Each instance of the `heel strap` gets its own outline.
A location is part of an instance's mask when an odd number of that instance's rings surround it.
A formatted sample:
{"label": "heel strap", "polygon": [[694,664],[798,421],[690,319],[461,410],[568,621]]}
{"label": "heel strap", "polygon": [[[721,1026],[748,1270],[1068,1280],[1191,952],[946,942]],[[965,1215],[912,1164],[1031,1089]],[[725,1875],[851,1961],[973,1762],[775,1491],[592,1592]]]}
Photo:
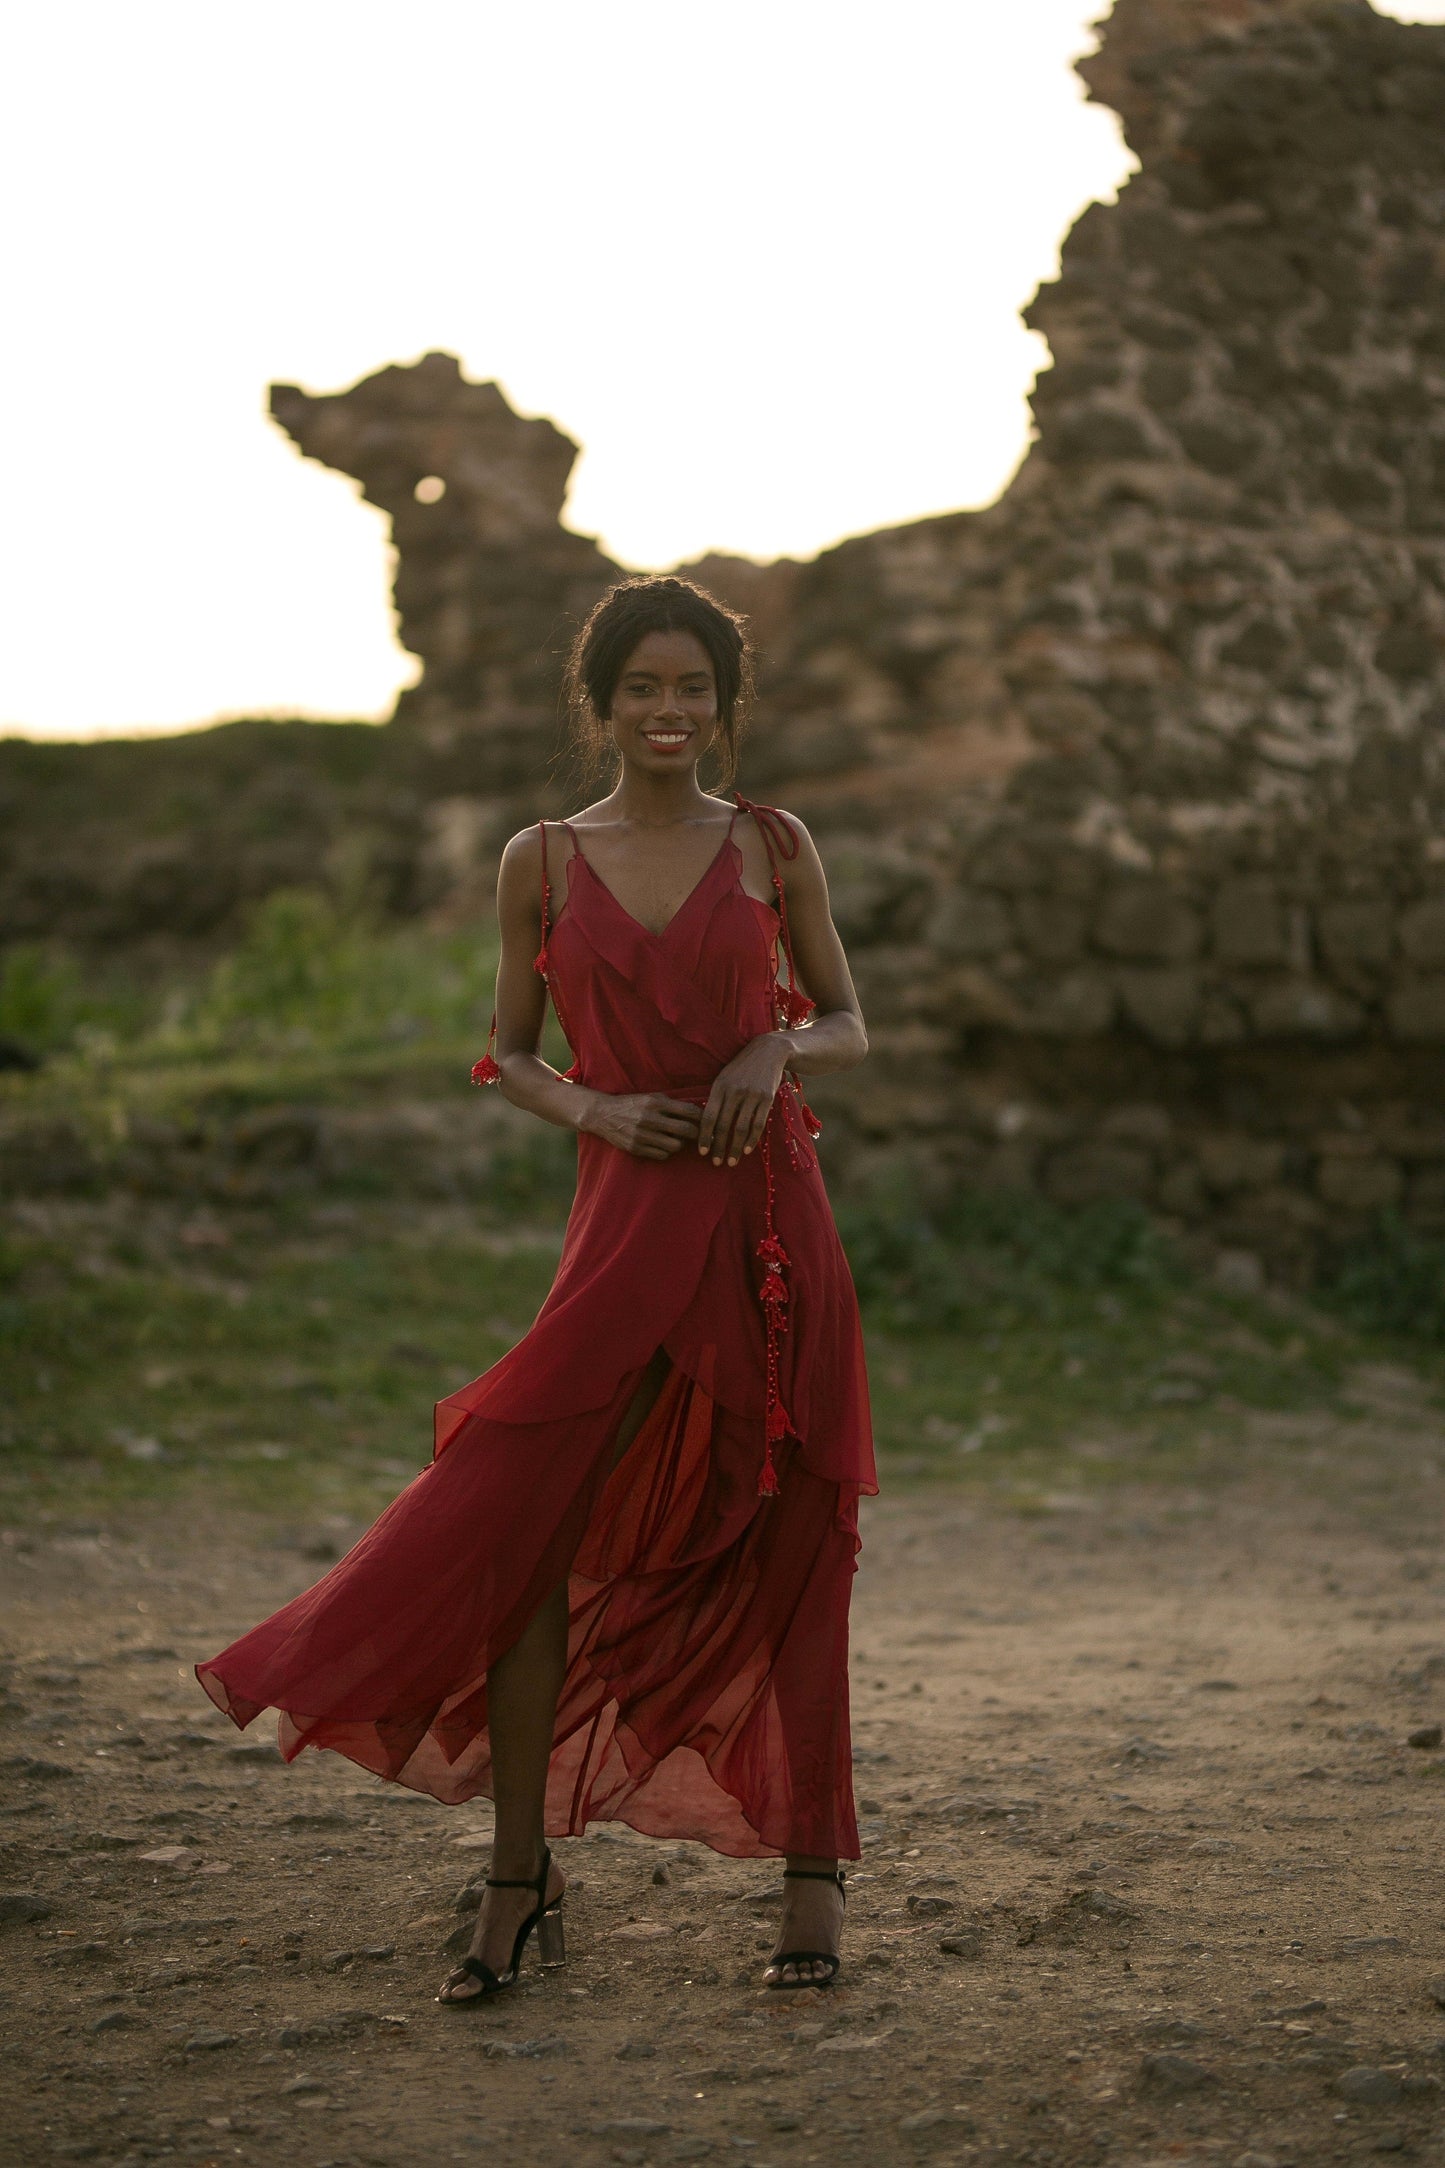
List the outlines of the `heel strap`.
{"label": "heel strap", "polygon": [[794,1870],[784,1869],[783,1879],[815,1879],[831,1883],[840,1888],[844,1887],[846,1880],[846,1872],[841,1869],[832,1871],[816,1870]]}
{"label": "heel strap", "polygon": [[519,1879],[496,1878],[489,1875],[485,1879],[485,1886],[490,1888],[525,1889],[536,1892],[540,1898],[545,1899],[545,1885],[552,1863],[550,1849],[544,1848],[543,1860],[537,1875],[531,1878]]}

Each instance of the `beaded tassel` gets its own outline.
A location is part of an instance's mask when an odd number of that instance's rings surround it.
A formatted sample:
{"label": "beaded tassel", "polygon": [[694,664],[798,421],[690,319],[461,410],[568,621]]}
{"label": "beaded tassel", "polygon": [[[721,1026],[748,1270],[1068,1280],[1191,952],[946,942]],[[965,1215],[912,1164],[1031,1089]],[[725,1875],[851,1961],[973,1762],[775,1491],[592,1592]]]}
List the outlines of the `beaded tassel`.
{"label": "beaded tassel", "polygon": [[758,1481],[758,1496],[778,1496],[779,1484],[773,1457],[773,1445],[796,1433],[781,1396],[779,1352],[780,1337],[788,1328],[789,1291],[784,1269],[791,1263],[774,1224],[774,1181],[771,1154],[771,1116],[763,1134],[761,1149],[765,1191],[765,1232],[754,1253],[765,1268],[758,1293],[764,1311],[766,1346],[766,1388],[763,1462]]}

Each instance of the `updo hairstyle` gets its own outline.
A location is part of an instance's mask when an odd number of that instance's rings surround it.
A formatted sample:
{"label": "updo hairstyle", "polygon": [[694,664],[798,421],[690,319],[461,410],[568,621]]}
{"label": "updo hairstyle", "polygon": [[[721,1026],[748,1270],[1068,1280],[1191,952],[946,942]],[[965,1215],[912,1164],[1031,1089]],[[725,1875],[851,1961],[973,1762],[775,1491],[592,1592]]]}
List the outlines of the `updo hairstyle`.
{"label": "updo hairstyle", "polygon": [[754,691],[752,654],[745,620],[699,586],[676,575],[634,578],[615,584],[595,605],[572,645],[563,680],[569,715],[569,742],[585,781],[590,783],[606,772],[615,749],[608,726],[616,687],[634,650],[649,633],[687,632],[695,636],[707,654],[713,670],[717,699],[717,732],[713,748],[720,761],[719,788],[731,788],[737,772],[740,743]]}

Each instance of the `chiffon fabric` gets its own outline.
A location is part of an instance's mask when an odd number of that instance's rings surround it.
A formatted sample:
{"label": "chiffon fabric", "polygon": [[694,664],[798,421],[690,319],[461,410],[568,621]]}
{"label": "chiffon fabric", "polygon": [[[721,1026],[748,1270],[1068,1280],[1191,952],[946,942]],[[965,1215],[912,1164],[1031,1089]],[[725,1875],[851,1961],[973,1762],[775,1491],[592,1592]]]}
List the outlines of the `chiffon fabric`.
{"label": "chiffon fabric", "polygon": [[[876,1489],[857,1303],[795,1083],[776,1097],[761,1148],[731,1169],[686,1148],[667,1161],[640,1160],[590,1135],[578,1136],[578,1185],[555,1282],[529,1333],[488,1372],[437,1405],[434,1459],[314,1588],[196,1669],[205,1691],[241,1726],[275,1706],[285,1758],[317,1745],[448,1803],[491,1792],[486,1677],[546,1595],[568,1578],[571,1634],[545,1798],[548,1836],[579,1835],[592,1820],[621,1820],[650,1835],[698,1839],[731,1856],[857,1857],[847,1696],[847,1631],[860,1493]],[[719,1070],[751,1040],[808,1007],[793,978],[779,859],[798,845],[783,815],[739,801],[768,842],[777,908],[746,894],[734,829],[664,932],[654,935],[621,907],[587,858],[577,832],[543,833],[542,971],[576,1060],[573,1079],[608,1093],[661,1092],[702,1105]],[[670,1365],[656,1402],[614,1467],[618,1431],[659,1349]],[[565,886],[554,926],[548,856]]]}

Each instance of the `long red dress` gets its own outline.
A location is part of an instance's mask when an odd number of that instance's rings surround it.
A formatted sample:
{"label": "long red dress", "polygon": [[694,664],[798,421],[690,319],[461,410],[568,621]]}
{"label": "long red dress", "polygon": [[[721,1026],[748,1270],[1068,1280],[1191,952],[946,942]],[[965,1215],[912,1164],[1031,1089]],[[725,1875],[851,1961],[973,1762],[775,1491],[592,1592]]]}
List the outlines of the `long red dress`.
{"label": "long red dress", "polygon": [[[285,1758],[317,1745],[449,1803],[491,1791],[486,1676],[551,1589],[570,1573],[570,1639],[545,1801],[548,1835],[578,1834],[594,1819],[623,1821],[648,1834],[699,1839],[730,1856],[857,1856],[845,1663],[859,1493],[876,1489],[861,1335],[855,1297],[795,1084],[779,1090],[760,1149],[730,1169],[685,1148],[668,1161],[643,1161],[586,1133],[578,1137],[578,1183],[556,1280],[530,1332],[488,1372],[438,1405],[434,1459],[324,1579],[196,1671],[208,1694],[242,1726],[276,1706]],[[797,838],[772,808],[751,808],[769,847],[778,910],[745,893],[733,832],[662,934],[649,932],[618,903],[572,837],[564,902],[551,932],[545,828],[541,970],[577,1060],[573,1077],[605,1092],[661,1091],[702,1104],[718,1071],[749,1041],[807,1005],[794,990],[778,849],[791,856]],[[614,1438],[657,1350],[672,1363],[659,1399],[613,1470]],[[790,984],[779,983],[780,935]]]}

